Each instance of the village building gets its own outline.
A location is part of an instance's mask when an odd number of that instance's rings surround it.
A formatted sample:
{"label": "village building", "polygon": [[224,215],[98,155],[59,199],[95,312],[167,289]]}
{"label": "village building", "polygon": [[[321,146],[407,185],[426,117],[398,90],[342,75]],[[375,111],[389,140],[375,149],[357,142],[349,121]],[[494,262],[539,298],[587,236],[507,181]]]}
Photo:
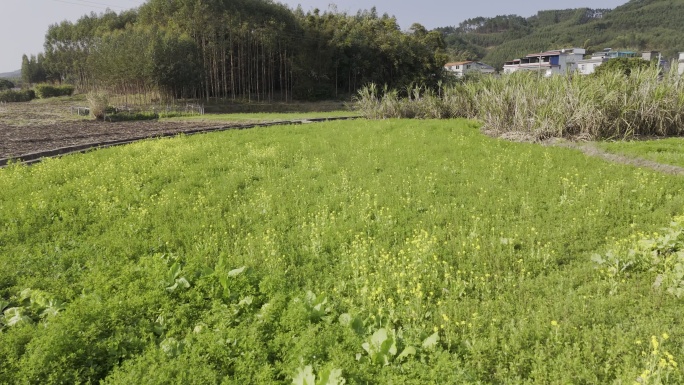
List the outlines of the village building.
{"label": "village building", "polygon": [[461,78],[469,74],[476,73],[487,74],[491,74],[495,73],[495,68],[486,64],[481,62],[469,61],[462,61],[460,62],[453,62],[445,64],[445,69],[450,73],[454,74],[456,77]]}
{"label": "village building", "polygon": [[570,48],[529,54],[523,58],[509,61],[504,64],[503,70],[504,74],[508,74],[520,71],[528,71],[539,72],[541,76],[548,77],[558,74],[564,74],[574,72],[577,68],[577,63],[582,60],[586,50],[579,48]]}

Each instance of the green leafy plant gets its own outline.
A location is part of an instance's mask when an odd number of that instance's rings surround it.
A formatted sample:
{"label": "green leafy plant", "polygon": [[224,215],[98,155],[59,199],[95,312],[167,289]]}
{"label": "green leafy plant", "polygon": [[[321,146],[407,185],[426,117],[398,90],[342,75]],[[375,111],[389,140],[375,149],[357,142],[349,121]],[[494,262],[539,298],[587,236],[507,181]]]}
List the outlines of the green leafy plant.
{"label": "green leafy plant", "polygon": [[332,310],[326,306],[328,302],[327,298],[324,294],[317,296],[311,291],[307,291],[304,302],[309,318],[311,322],[319,322]]}
{"label": "green leafy plant", "polygon": [[165,288],[168,292],[173,292],[180,288],[181,289],[187,289],[191,286],[189,282],[185,276],[182,276],[182,267],[180,261],[176,261],[169,269],[164,282]]}
{"label": "green leafy plant", "polygon": [[[406,346],[398,356],[397,353],[397,334],[395,330],[389,330],[382,328],[374,332],[367,341],[362,344],[362,347],[366,352],[371,363],[386,366],[395,361],[400,362],[405,359],[416,354],[416,349],[411,346]],[[436,342],[432,343],[433,335],[424,344],[426,348],[432,348]],[[358,360],[362,357],[357,355]]]}
{"label": "green leafy plant", "polygon": [[298,369],[297,374],[294,376],[292,384],[297,385],[344,385],[346,381],[342,374],[342,369],[331,369],[329,368],[321,370],[318,377],[314,374],[312,365],[308,365]]}
{"label": "green leafy plant", "polygon": [[668,228],[663,228],[663,234],[653,238],[641,240],[639,246],[642,251],[652,258],[652,269],[658,273],[654,285],[655,288],[662,288],[668,293],[678,298],[684,297],[684,217],[676,217]]}
{"label": "green leafy plant", "polygon": [[28,315],[28,311],[24,308],[20,307],[12,307],[4,310],[4,323],[10,327],[33,322],[32,318]]}
{"label": "green leafy plant", "polygon": [[160,344],[160,348],[168,357],[173,358],[178,356],[182,354],[186,347],[186,341],[180,341],[172,337],[170,337],[163,340]]}

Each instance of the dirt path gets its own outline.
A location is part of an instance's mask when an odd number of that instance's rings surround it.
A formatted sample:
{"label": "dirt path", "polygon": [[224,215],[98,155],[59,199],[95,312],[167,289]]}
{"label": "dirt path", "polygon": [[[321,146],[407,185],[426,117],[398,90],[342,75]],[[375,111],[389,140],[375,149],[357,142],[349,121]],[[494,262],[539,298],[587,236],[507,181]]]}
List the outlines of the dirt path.
{"label": "dirt path", "polygon": [[624,155],[611,153],[604,150],[596,146],[594,143],[588,142],[581,143],[577,142],[567,142],[558,142],[550,143],[547,145],[562,147],[577,149],[581,151],[587,156],[598,157],[602,158],[610,162],[638,167],[651,169],[663,173],[673,175],[684,175],[684,168],[672,165],[664,164],[641,158],[632,157]]}

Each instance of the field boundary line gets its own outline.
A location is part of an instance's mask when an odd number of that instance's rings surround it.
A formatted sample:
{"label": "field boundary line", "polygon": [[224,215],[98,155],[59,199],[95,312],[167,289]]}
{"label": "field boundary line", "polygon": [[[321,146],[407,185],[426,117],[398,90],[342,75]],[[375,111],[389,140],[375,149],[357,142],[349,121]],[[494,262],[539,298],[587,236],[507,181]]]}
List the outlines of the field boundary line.
{"label": "field boundary line", "polygon": [[633,157],[621,154],[612,153],[598,147],[591,143],[556,142],[549,145],[551,146],[568,148],[580,150],[583,153],[588,156],[601,158],[612,163],[627,165],[642,168],[647,168],[659,172],[672,175],[680,176],[684,176],[684,168],[678,166],[665,164],[639,157]]}
{"label": "field boundary line", "polygon": [[96,142],[58,148],[25,154],[14,157],[0,158],[0,168],[4,168],[11,163],[19,163],[25,165],[29,165],[37,163],[45,159],[59,157],[71,154],[84,153],[94,149],[99,149],[129,144],[145,140],[172,137],[183,135],[191,135],[232,130],[238,130],[262,127],[267,127],[283,125],[298,125],[310,123],[315,123],[340,120],[353,120],[361,118],[357,116],[349,116],[346,117],[311,118],[296,120],[224,125],[222,126],[201,128],[185,130],[177,132],[135,137],[110,141]]}

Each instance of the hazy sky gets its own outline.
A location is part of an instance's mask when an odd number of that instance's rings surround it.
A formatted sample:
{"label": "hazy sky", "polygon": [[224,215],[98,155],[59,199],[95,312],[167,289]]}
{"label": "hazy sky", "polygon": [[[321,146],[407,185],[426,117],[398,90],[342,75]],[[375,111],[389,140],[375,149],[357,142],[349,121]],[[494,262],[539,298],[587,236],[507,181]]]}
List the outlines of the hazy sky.
{"label": "hazy sky", "polygon": [[[520,1],[510,0],[469,1],[461,0],[404,0],[275,0],[295,8],[300,3],[306,12],[316,7],[324,11],[333,3],[337,4],[338,10],[353,13],[360,9],[368,9],[375,5],[379,14],[387,13],[396,17],[404,30],[416,21],[429,29],[442,26],[457,25],[465,19],[480,16],[493,16],[507,14],[517,14],[523,16],[530,16],[543,9],[561,9],[582,7],[601,8],[613,8],[627,2],[627,0],[569,0],[565,1],[529,0]],[[36,54],[43,51],[44,36],[49,25],[65,20],[76,21],[80,16],[92,12],[100,13],[108,8],[117,12],[139,6],[147,0],[0,0],[0,59],[0,73],[13,71],[21,68],[21,58],[23,54]]]}

